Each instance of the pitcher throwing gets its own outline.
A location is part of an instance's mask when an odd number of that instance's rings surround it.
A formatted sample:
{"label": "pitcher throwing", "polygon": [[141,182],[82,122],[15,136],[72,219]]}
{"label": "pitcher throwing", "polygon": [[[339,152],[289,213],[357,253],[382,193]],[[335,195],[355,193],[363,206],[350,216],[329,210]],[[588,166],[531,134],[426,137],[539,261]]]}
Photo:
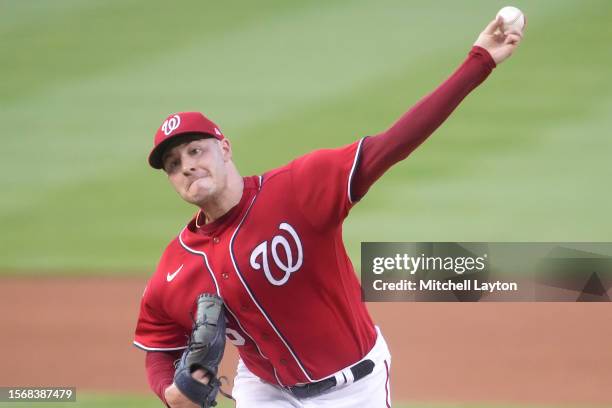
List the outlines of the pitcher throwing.
{"label": "pitcher throwing", "polygon": [[[390,407],[390,354],[382,333],[373,322],[361,298],[360,286],[342,240],[342,223],[353,207],[392,165],[404,159],[432,133],[471,91],[486,79],[496,65],[507,59],[521,42],[522,32],[502,32],[502,19],[492,21],[480,35],[463,64],[432,93],[422,99],[386,131],[339,148],[314,151],[259,176],[242,177],[233,162],[231,144],[219,127],[199,112],[183,112],[169,115],[156,133],[148,163],[155,169],[162,169],[181,198],[199,208],[194,217],[169,244],[143,294],[134,345],[147,351],[146,366],[149,382],[154,392],[170,407],[208,406],[214,399],[218,384],[215,365],[221,357],[219,335],[199,334],[202,330],[224,330],[228,340],[237,347],[240,357],[232,393],[239,408],[322,407]],[[214,304],[213,314],[196,307],[202,293]],[[196,337],[215,338],[217,346],[197,345]],[[193,354],[196,348],[207,364],[184,365],[201,357]],[[182,356],[176,374],[173,362]],[[218,358],[205,357],[210,349]]]}

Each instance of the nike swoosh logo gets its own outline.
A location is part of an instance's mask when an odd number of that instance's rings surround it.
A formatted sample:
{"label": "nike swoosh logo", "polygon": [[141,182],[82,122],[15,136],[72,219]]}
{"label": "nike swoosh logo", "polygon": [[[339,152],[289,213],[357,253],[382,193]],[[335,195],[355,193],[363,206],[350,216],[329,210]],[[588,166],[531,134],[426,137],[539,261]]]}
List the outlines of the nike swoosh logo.
{"label": "nike swoosh logo", "polygon": [[169,272],[167,275],[167,282],[171,282],[178,274],[181,270],[182,270],[183,266],[182,264],[175,272],[171,274]]}

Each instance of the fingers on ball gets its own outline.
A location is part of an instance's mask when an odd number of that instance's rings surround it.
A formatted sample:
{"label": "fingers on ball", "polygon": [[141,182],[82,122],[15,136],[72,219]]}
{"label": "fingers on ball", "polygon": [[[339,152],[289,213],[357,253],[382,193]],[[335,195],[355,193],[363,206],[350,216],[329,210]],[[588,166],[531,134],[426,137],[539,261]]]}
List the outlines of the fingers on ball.
{"label": "fingers on ball", "polygon": [[498,16],[487,25],[484,31],[485,33],[490,34],[494,34],[496,30],[502,27],[503,23],[503,19],[499,16]]}
{"label": "fingers on ball", "polygon": [[506,45],[507,44],[518,44],[521,40],[522,37],[518,35],[514,34],[508,34],[505,40]]}

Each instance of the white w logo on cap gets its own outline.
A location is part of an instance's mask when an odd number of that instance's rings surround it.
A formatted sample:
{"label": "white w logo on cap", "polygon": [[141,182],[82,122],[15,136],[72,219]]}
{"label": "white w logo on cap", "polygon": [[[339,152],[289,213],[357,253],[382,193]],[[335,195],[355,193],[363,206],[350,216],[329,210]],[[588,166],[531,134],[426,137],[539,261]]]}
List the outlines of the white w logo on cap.
{"label": "white w logo on cap", "polygon": [[165,135],[167,136],[169,135],[180,126],[180,116],[178,115],[174,115],[174,116],[170,118],[165,121],[164,122],[161,128]]}

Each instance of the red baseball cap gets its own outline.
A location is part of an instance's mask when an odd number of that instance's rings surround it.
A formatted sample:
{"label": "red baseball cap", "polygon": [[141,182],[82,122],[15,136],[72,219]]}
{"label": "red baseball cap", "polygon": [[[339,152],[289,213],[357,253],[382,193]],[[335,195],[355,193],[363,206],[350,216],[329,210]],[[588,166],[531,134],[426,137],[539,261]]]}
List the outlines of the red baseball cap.
{"label": "red baseball cap", "polygon": [[163,167],[162,156],[170,141],[175,140],[176,137],[187,134],[201,134],[207,136],[213,137],[219,140],[223,140],[224,136],[217,125],[211,121],[199,112],[179,112],[168,116],[157,131],[154,140],[154,146],[148,158],[149,164],[156,169],[160,169]]}

